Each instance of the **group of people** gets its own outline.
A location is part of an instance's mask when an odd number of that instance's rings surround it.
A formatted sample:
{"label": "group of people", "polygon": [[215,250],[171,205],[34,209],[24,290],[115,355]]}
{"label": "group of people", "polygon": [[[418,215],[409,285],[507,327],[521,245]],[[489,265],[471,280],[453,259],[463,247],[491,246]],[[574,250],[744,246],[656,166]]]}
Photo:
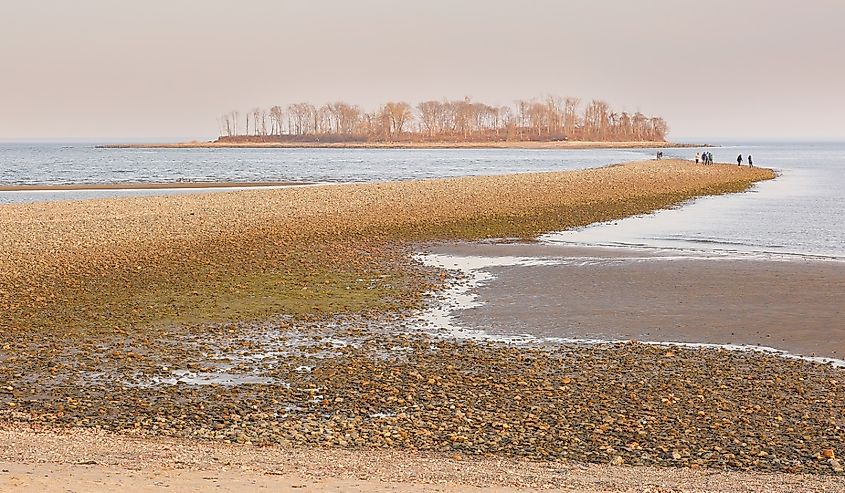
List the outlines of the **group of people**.
{"label": "group of people", "polygon": [[[711,152],[704,152],[702,153],[696,152],[695,157],[695,163],[710,164],[714,164],[713,155]],[[753,167],[753,159],[750,153],[747,157],[747,162],[749,167]],[[743,162],[743,158],[742,154],[737,156],[737,165],[741,166]],[[662,151],[658,151],[656,155],[657,160],[662,159],[664,155]]]}
{"label": "group of people", "polygon": [[[753,167],[753,162],[751,153],[747,156],[747,160],[749,167]],[[741,154],[737,156],[737,166],[741,166],[743,161],[743,157]]]}
{"label": "group of people", "polygon": [[700,153],[697,152],[695,155],[695,162],[697,165],[700,161],[703,164],[713,164],[713,157],[712,153],[708,152]]}
{"label": "group of people", "polygon": [[[698,164],[700,163],[705,164],[713,164],[713,154],[710,152],[704,152],[702,153],[696,152],[695,157],[695,163]],[[753,167],[753,161],[752,156],[750,153],[747,157],[747,162],[749,167]],[[742,154],[737,156],[737,165],[741,166],[743,162],[743,158]],[[657,156],[658,161],[663,157],[663,153],[658,151]]]}

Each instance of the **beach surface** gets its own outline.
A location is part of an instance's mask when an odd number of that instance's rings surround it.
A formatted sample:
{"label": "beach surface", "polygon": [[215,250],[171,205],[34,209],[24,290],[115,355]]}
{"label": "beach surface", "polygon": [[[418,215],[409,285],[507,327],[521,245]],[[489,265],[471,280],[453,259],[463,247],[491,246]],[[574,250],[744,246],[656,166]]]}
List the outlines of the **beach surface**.
{"label": "beach surface", "polygon": [[695,343],[771,347],[797,355],[845,359],[845,304],[845,263],[839,261],[746,255],[724,255],[674,251],[584,247],[541,244],[486,244],[447,245],[431,248],[429,252],[447,257],[446,263],[458,267],[462,265],[481,266],[495,277],[474,289],[479,305],[456,314],[459,326],[504,336],[526,334],[542,338],[564,338]]}
{"label": "beach surface", "polygon": [[710,492],[714,493],[775,492],[834,492],[845,488],[845,479],[828,476],[743,473],[720,471],[576,464],[561,462],[547,462],[385,450],[357,451],[306,448],[256,447],[192,441],[120,435],[80,429],[50,432],[25,428],[0,430],[0,491],[38,491],[46,493],[121,491],[128,492],[281,491],[370,493],[404,492],[415,493],[451,492],[470,493],[531,493],[539,491],[565,491],[575,493],[613,492]]}
{"label": "beach surface", "polygon": [[[451,287],[467,281],[467,275],[421,264],[414,252],[449,242],[500,238],[533,239],[539,234],[676,206],[701,195],[740,192],[775,175],[771,170],[666,160],[640,162],[583,171],[245,191],[194,195],[0,206],[0,309],[0,419],[6,431],[2,460],[14,481],[56,478],[54,485],[77,481],[121,481],[153,451],[189,450],[205,458],[195,461],[165,455],[132,481],[209,481],[290,481],[322,477],[329,490],[441,488],[453,484],[506,488],[563,487],[566,480],[585,490],[636,489],[645,476],[658,484],[693,484],[719,491],[721,481],[755,485],[804,481],[822,492],[844,472],[839,456],[845,451],[844,390],[841,368],[810,361],[716,348],[669,348],[632,342],[595,344],[514,343],[445,335],[432,320]],[[226,461],[246,468],[224,478],[198,471],[221,470]],[[374,470],[363,479],[335,469],[318,471],[347,461],[351,470]],[[246,463],[256,455],[267,467],[252,470]],[[380,476],[367,460],[391,471]]]}

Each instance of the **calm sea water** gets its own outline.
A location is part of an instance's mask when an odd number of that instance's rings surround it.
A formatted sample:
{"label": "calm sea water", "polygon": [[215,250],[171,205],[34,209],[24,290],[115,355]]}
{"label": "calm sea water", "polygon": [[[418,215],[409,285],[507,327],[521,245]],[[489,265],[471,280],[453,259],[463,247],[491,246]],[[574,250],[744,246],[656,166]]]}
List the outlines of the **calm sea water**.
{"label": "calm sea water", "polygon": [[[813,256],[845,260],[845,144],[806,144],[780,144],[730,145],[711,150],[717,162],[735,161],[737,154],[753,154],[755,165],[773,168],[780,172],[777,179],[756,184],[749,193],[700,198],[679,208],[545,236],[546,241],[582,244],[710,251],[728,254],[762,254],[766,256]],[[684,149],[673,153],[689,157],[695,154],[696,149]]]}
{"label": "calm sea water", "polygon": [[[259,181],[360,182],[578,169],[653,157],[655,150],[616,150],[412,149],[97,149],[90,145],[28,144],[0,144],[0,184],[67,184],[194,181]],[[778,179],[756,185],[749,193],[699,199],[681,208],[544,237],[546,241],[651,248],[672,248],[728,252],[818,256],[845,259],[845,144],[739,144],[710,149],[717,161],[733,161],[738,153],[752,154],[757,165],[775,168],[781,173]],[[0,192],[0,203],[79,199],[115,196],[208,192],[201,190],[145,190]],[[699,149],[666,149],[667,157],[692,157]]]}
{"label": "calm sea water", "polygon": [[0,184],[70,184],[140,182],[211,181],[293,181],[316,182],[358,182],[434,178],[452,176],[497,174],[533,171],[547,171],[600,166],[655,155],[652,150],[531,150],[509,149],[210,149],[99,149],[89,145],[23,144],[0,144]]}

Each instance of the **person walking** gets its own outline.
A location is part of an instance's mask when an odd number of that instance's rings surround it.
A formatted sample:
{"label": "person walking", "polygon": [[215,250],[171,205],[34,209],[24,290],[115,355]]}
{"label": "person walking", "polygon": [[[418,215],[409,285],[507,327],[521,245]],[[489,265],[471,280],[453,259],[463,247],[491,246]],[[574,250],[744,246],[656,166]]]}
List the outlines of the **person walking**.
{"label": "person walking", "polygon": [[737,160],[738,166],[741,166],[742,162],[743,159],[741,154],[737,156]]}
{"label": "person walking", "polygon": [[753,167],[752,157],[753,156],[749,154],[747,157],[747,162],[748,160],[749,167]]}
{"label": "person walking", "polygon": [[698,164],[699,164],[700,156],[701,155],[697,152],[696,151],[695,158],[695,163]]}

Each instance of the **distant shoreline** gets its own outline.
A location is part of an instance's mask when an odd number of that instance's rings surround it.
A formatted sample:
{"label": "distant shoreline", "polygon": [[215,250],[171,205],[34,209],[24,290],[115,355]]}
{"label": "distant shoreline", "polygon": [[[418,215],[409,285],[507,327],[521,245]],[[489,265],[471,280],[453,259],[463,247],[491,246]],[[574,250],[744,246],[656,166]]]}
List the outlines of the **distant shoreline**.
{"label": "distant shoreline", "polygon": [[106,183],[76,184],[62,184],[48,185],[42,184],[20,185],[0,185],[0,192],[23,191],[75,191],[98,190],[144,190],[177,189],[226,188],[250,188],[273,187],[284,187],[312,185],[312,182],[296,182],[286,181],[278,182],[263,181],[259,182],[148,182]]}
{"label": "distant shoreline", "polygon": [[469,142],[338,142],[334,143],[324,142],[241,142],[193,141],[178,143],[104,144],[94,147],[105,149],[163,149],[174,148],[178,149],[189,148],[325,148],[348,149],[629,149],[652,148],[679,148],[712,147],[706,144],[698,144],[636,141],[626,142],[566,141],[549,141],[545,142],[533,141]]}

